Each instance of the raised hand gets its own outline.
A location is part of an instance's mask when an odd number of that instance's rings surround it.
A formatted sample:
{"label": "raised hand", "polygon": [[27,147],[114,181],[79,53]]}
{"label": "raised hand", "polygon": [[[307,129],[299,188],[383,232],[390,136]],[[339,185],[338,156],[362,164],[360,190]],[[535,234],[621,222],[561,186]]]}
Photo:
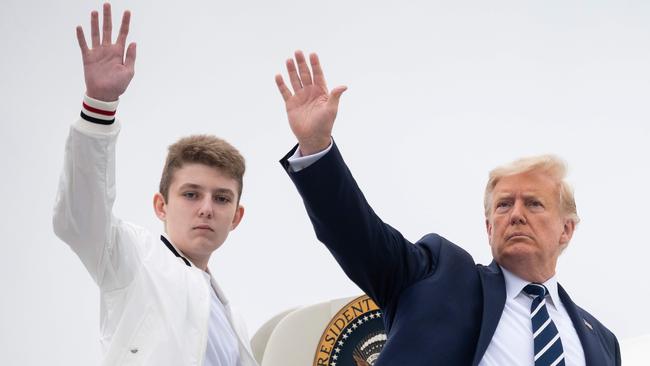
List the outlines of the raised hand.
{"label": "raised hand", "polygon": [[329,94],[321,66],[318,57],[315,53],[310,54],[311,72],[301,51],[295,51],[295,64],[293,59],[288,59],[286,65],[293,92],[287,87],[281,75],[276,75],[275,80],[279,90],[285,102],[290,126],[299,143],[302,155],[309,155],[324,150],[330,143],[331,133],[338,108],[339,101],[342,94],[347,88],[343,86],[336,87]]}
{"label": "raised hand", "polygon": [[116,42],[113,44],[111,39],[112,25],[111,6],[106,2],[103,6],[103,19],[102,36],[100,42],[98,11],[91,12],[91,39],[92,49],[88,48],[82,27],[77,25],[76,31],[78,42],[81,49],[86,87],[86,94],[92,98],[104,101],[115,101],[125,91],[134,75],[134,67],[136,55],[136,43],[129,44],[125,58],[125,48],[131,15],[129,11],[124,12],[120,29]]}

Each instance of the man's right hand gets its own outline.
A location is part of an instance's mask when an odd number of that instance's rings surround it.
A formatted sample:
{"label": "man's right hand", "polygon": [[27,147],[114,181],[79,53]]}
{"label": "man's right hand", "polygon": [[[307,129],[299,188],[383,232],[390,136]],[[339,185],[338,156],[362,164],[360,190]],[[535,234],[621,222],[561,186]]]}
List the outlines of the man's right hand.
{"label": "man's right hand", "polygon": [[347,87],[343,86],[336,87],[328,93],[325,78],[317,56],[314,52],[310,56],[311,72],[301,51],[295,51],[295,64],[293,59],[287,60],[286,65],[293,92],[286,86],[281,75],[276,75],[275,79],[279,90],[285,102],[290,126],[299,143],[301,155],[310,155],[326,149],[330,145],[331,133],[338,108],[339,99]]}
{"label": "man's right hand", "polygon": [[98,11],[91,12],[91,35],[92,49],[88,48],[82,26],[77,26],[76,31],[78,42],[81,49],[86,87],[86,93],[89,97],[106,102],[115,101],[124,93],[134,75],[134,67],[136,55],[136,43],[129,44],[125,58],[125,51],[126,39],[129,31],[130,11],[125,11],[122,18],[122,22],[116,43],[111,42],[112,25],[111,6],[107,2],[103,6],[103,21],[102,36],[100,41]]}

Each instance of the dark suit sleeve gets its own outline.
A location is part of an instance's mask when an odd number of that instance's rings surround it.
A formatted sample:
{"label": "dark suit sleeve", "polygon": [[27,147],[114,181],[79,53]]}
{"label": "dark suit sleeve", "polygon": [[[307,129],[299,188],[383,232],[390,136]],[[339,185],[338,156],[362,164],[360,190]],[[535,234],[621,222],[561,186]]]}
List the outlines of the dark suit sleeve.
{"label": "dark suit sleeve", "polygon": [[297,147],[290,152],[280,161],[299,191],[318,239],[325,244],[348,276],[382,308],[396,300],[404,288],[430,273],[435,264],[436,253],[432,254],[428,247],[411,244],[395,229],[381,221],[369,205],[344,162],[335,144],[328,153],[312,165],[298,172],[292,172],[287,161]]}

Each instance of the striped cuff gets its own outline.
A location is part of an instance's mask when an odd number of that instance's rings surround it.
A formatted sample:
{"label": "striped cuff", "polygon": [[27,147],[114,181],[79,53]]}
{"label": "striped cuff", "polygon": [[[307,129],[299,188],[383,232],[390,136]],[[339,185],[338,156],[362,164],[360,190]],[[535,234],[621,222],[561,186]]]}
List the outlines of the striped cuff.
{"label": "striped cuff", "polygon": [[80,114],[82,119],[86,120],[86,121],[98,124],[107,125],[113,124],[115,120],[115,114],[119,101],[106,102],[91,98],[84,94],[84,99],[82,105],[82,109]]}

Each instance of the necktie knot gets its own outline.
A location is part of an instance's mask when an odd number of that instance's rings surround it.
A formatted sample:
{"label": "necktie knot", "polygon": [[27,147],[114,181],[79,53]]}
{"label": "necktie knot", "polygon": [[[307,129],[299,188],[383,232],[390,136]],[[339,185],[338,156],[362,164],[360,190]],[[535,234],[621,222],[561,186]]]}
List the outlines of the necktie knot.
{"label": "necktie knot", "polygon": [[523,291],[527,294],[535,298],[543,298],[548,294],[548,290],[543,284],[535,283],[530,283],[524,287]]}

